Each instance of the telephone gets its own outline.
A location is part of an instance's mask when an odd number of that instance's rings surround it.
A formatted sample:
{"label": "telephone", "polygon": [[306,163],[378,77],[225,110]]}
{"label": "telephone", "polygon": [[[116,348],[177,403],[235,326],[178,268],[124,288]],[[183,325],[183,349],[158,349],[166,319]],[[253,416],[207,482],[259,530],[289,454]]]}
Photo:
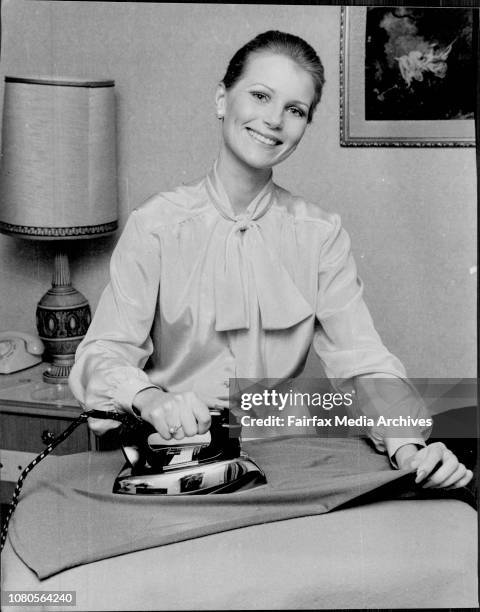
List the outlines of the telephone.
{"label": "telephone", "polygon": [[41,356],[44,351],[44,345],[37,336],[20,332],[6,331],[0,333],[0,374],[8,374],[34,366],[42,361]]}

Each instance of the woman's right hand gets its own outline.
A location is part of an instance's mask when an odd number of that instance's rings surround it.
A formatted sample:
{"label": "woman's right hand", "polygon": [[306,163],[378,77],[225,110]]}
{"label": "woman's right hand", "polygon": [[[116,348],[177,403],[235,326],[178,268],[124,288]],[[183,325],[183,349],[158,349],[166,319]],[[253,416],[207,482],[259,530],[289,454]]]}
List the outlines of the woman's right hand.
{"label": "woman's right hand", "polygon": [[[211,422],[210,412],[207,405],[192,391],[179,393],[167,393],[158,388],[150,387],[141,391],[134,397],[133,406],[139,410],[141,418],[153,425],[162,438],[169,440],[173,437],[177,440],[208,432]],[[172,436],[171,430],[175,431]]]}

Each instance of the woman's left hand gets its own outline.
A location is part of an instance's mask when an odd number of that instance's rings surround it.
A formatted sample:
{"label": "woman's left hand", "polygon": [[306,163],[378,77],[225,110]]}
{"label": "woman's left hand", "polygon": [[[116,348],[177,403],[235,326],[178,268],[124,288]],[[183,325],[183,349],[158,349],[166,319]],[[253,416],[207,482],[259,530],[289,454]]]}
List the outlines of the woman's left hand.
{"label": "woman's left hand", "polygon": [[[408,469],[412,468],[416,469],[416,483],[422,483],[422,488],[448,488],[453,489],[465,486],[469,483],[473,476],[473,472],[465,467],[465,465],[459,462],[455,454],[451,451],[441,442],[436,442],[418,450],[416,446],[409,444],[399,448],[395,456],[399,469]],[[440,464],[433,474],[432,473],[438,464]]]}

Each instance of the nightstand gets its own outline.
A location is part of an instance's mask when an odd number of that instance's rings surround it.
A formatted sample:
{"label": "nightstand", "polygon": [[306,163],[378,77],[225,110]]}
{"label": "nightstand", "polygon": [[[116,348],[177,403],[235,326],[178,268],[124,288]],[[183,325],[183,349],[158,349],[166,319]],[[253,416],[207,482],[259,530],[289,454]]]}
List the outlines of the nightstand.
{"label": "nightstand", "polygon": [[[64,430],[82,411],[80,406],[66,385],[59,386],[43,382],[42,373],[48,366],[44,362],[34,367],[9,375],[0,375],[0,503],[8,502],[21,471],[31,460],[41,452],[50,441]],[[54,450],[53,455],[70,454],[102,448],[99,439],[89,430],[86,424],[82,424]]]}

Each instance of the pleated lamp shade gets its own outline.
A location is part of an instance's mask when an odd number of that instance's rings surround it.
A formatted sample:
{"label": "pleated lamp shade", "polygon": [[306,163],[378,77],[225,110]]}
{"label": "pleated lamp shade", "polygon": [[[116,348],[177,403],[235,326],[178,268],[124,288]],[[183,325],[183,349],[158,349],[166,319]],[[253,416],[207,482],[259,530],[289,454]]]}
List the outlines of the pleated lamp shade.
{"label": "pleated lamp shade", "polygon": [[117,229],[117,197],[114,81],[86,80],[59,78],[29,78],[6,76],[5,81],[3,115],[2,154],[0,172],[0,232],[27,239],[58,241],[52,287],[39,301],[36,316],[39,335],[46,347],[52,366],[44,375],[46,382],[64,382],[68,377],[76,349],[87,329],[91,318],[88,301],[71,286],[66,244],[80,238],[90,238],[110,234]]}

